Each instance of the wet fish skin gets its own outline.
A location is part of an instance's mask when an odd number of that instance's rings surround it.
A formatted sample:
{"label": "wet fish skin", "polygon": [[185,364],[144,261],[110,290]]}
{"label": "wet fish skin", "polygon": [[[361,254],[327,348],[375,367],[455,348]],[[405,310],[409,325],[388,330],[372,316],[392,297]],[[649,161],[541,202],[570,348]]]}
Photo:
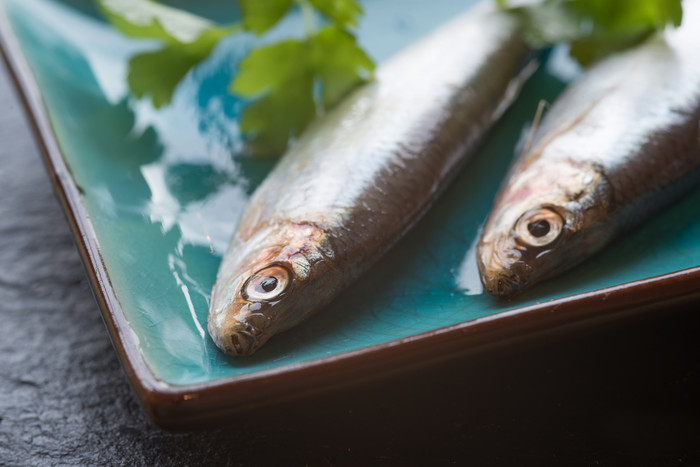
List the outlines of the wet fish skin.
{"label": "wet fish skin", "polygon": [[542,121],[527,152],[513,165],[484,227],[477,251],[478,264],[484,289],[496,297],[509,298],[546,279],[557,275],[595,254],[613,240],[655,214],[700,181],[700,63],[697,53],[700,48],[700,8],[696,2],[685,2],[684,24],[679,29],[654,38],[636,49],[617,55],[595,66],[562,94]]}
{"label": "wet fish skin", "polygon": [[[310,126],[251,197],[229,249],[223,259],[213,291],[208,324],[209,333],[217,346],[230,355],[251,355],[273,335],[295,325],[323,307],[365,271],[416,222],[459,167],[473,151],[481,137],[514,98],[526,74],[522,67],[532,58],[512,19],[495,13],[489,1],[477,7],[407,49],[378,69],[375,80],[351,94],[338,106]],[[285,285],[266,295],[252,285],[253,299],[245,293],[253,275],[255,284]],[[259,278],[272,266],[277,279]]]}

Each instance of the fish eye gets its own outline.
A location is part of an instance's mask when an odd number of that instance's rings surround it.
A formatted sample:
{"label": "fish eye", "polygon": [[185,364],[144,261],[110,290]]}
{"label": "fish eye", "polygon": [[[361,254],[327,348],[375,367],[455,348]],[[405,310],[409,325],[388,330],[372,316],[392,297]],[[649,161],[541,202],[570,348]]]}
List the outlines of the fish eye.
{"label": "fish eye", "polygon": [[546,246],[556,240],[562,231],[564,226],[564,221],[561,215],[552,209],[548,208],[537,208],[528,211],[520,217],[515,226],[516,239],[525,246],[538,247]]}
{"label": "fish eye", "polygon": [[248,278],[242,289],[242,294],[246,299],[253,300],[268,300],[275,299],[285,291],[290,282],[290,272],[285,268],[278,265],[274,265],[258,271]]}

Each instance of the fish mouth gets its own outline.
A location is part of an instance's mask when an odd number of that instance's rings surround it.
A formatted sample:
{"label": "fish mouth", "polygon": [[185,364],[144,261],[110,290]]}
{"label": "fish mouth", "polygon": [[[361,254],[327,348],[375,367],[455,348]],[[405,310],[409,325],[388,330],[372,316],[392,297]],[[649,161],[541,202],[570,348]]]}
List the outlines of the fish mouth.
{"label": "fish mouth", "polygon": [[489,274],[482,275],[482,283],[486,291],[492,295],[501,298],[510,298],[520,293],[524,289],[524,284],[515,274],[509,274],[505,272]]}
{"label": "fish mouth", "polygon": [[227,354],[233,356],[247,356],[253,354],[267,339],[262,328],[254,326],[250,323],[237,320],[217,329],[215,325],[210,321],[209,326],[209,333],[216,345]]}
{"label": "fish mouth", "polygon": [[533,269],[523,260],[521,252],[510,246],[510,239],[501,238],[494,242],[482,242],[479,246],[477,258],[482,284],[485,290],[490,294],[499,298],[510,298],[520,293],[526,288],[530,281]]}
{"label": "fish mouth", "polygon": [[262,331],[253,327],[248,324],[241,323],[232,329],[225,332],[220,335],[217,344],[226,354],[234,356],[247,356],[253,354],[266,340]]}
{"label": "fish mouth", "polygon": [[228,335],[226,339],[228,342],[225,346],[225,352],[230,355],[243,356],[250,355],[258,348],[260,340],[259,336],[257,336],[246,331],[239,331]]}

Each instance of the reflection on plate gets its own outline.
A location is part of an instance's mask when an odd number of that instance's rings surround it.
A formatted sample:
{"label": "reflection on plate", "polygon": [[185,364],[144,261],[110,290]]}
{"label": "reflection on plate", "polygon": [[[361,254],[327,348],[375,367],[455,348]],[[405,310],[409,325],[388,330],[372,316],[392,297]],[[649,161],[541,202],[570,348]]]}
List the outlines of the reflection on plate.
{"label": "reflection on plate", "polygon": [[[396,369],[469,352],[502,339],[622,313],[646,303],[689,297],[700,274],[700,190],[586,264],[509,302],[499,302],[482,293],[476,269],[473,244],[513,152],[528,127],[540,99],[552,101],[578,70],[556,49],[524,89],[521,97],[492,133],[478,158],[468,166],[423,221],[363,278],[325,310],[301,326],[276,337],[253,356],[239,360],[221,355],[205,332],[208,303],[218,264],[247,198],[273,164],[243,156],[236,118],[243,104],[225,91],[230,79],[254,39],[245,35],[228,39],[178,87],[171,106],[158,110],[129,96],[125,79],[128,58],[158,46],[151,41],[127,39],[102,21],[90,5],[67,0],[0,0],[3,49],[34,119],[58,193],[71,222],[110,332],[131,380],[150,414],[162,425],[178,426],[266,403],[357,378],[377,377],[388,368]],[[465,0],[421,1],[376,0],[365,2],[366,13],[357,35],[376,61],[383,60],[468,6]],[[229,2],[206,1],[197,3],[198,13],[234,22]],[[272,33],[282,35],[296,29],[292,19]]]}

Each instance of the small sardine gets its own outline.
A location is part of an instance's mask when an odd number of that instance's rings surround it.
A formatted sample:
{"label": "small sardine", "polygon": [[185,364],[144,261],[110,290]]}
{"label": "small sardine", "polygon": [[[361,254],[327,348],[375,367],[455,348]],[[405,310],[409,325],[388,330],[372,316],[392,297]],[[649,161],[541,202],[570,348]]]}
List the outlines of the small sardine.
{"label": "small sardine", "polygon": [[365,271],[418,220],[460,164],[472,153],[481,137],[514,98],[529,70],[532,56],[511,19],[494,11],[490,4],[481,4],[401,53],[377,70],[375,80],[355,91],[338,106],[314,122],[286,154],[252,196],[221,264],[213,291],[208,323],[209,333],[218,347],[230,355],[250,355],[273,335],[294,326],[324,306]]}
{"label": "small sardine", "polygon": [[700,54],[700,5],[696,2],[685,2],[684,20],[680,28],[652,38],[640,46],[602,61],[587,72],[558,98],[533,136],[530,146],[512,166],[485,225],[478,247],[477,258],[482,281],[487,292],[499,297],[510,297],[543,280],[557,275],[594,254],[621,234],[656,213],[698,182],[700,175]]}

